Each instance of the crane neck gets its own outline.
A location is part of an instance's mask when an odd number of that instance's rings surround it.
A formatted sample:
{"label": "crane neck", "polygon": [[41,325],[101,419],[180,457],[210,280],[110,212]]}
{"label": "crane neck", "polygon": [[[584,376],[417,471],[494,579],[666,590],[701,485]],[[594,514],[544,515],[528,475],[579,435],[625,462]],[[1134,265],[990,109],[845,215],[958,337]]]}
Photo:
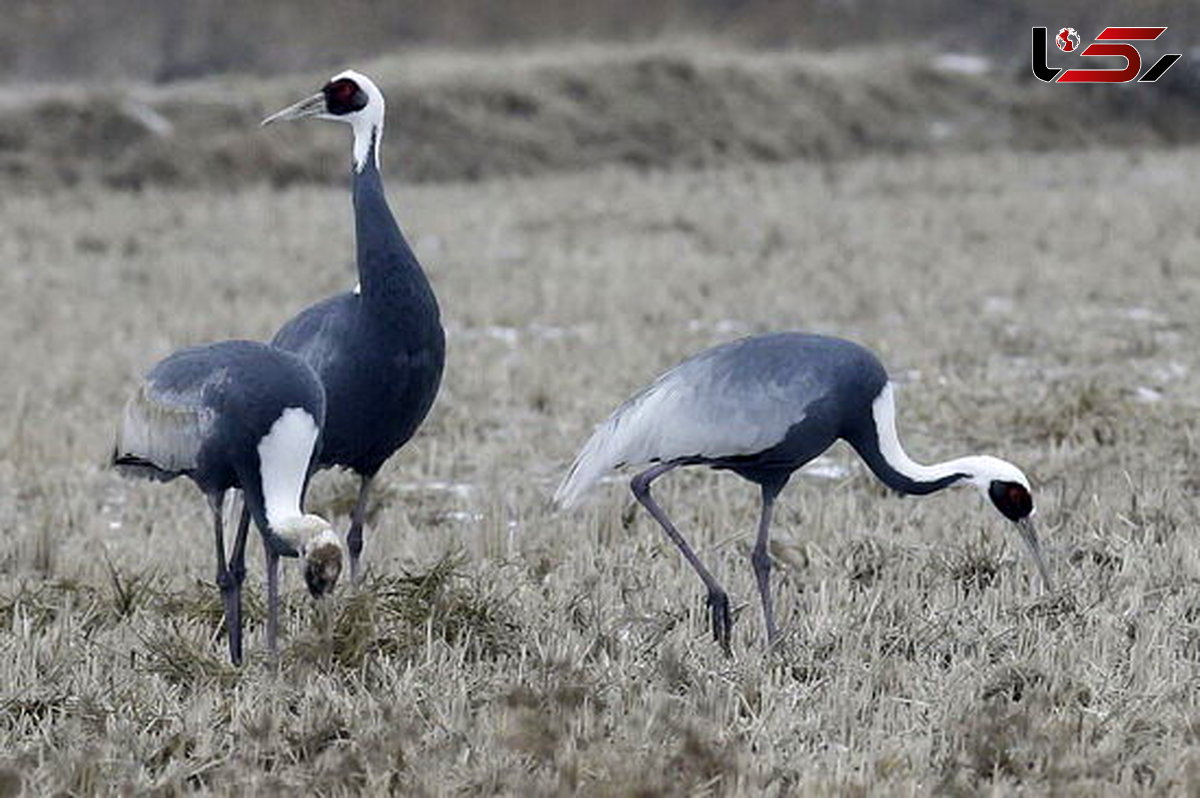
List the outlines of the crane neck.
{"label": "crane neck", "polygon": [[859,432],[846,438],[877,477],[890,488],[905,494],[926,495],[965,481],[974,482],[979,471],[981,458],[964,457],[930,465],[919,464],[908,456],[901,445],[895,423],[894,388],[888,382],[874,401],[871,408],[872,419]]}
{"label": "crane neck", "polygon": [[381,297],[400,298],[396,288],[401,285],[418,285],[422,291],[430,290],[420,264],[399,227],[387,201],[378,164],[377,141],[370,141],[361,168],[357,168],[357,156],[352,188],[355,219],[357,262],[360,295],[368,300]]}
{"label": "crane neck", "polygon": [[377,171],[380,167],[380,149],[383,132],[383,121],[381,117],[377,119],[366,116],[356,120],[353,125],[353,169],[356,174],[361,173],[370,163]]}
{"label": "crane neck", "polygon": [[259,482],[261,486],[264,515],[271,528],[278,529],[291,519],[302,515],[301,504],[304,487],[307,481],[313,453],[320,436],[320,425],[309,411],[300,407],[285,408],[257,445],[259,460]]}

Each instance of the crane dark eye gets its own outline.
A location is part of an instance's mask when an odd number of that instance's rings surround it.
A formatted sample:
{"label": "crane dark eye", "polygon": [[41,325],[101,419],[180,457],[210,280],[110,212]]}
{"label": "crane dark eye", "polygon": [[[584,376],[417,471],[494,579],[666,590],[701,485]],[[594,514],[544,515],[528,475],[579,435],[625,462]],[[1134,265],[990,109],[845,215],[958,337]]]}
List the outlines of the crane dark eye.
{"label": "crane dark eye", "polygon": [[993,481],[989,487],[989,496],[999,511],[1009,520],[1017,521],[1031,515],[1033,511],[1033,500],[1028,490],[1020,483],[1001,481]]}
{"label": "crane dark eye", "polygon": [[342,115],[361,110],[367,105],[368,99],[366,94],[356,82],[348,78],[341,78],[326,85],[323,90],[325,97],[328,112],[335,115]]}

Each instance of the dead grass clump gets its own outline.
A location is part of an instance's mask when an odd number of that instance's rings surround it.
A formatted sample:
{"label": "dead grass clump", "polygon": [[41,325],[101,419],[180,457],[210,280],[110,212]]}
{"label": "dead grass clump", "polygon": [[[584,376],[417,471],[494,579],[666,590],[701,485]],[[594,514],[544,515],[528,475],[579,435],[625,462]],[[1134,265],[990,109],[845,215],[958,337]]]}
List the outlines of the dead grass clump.
{"label": "dead grass clump", "polygon": [[1030,690],[1040,688],[1044,690],[1047,683],[1047,676],[1033,667],[1018,665],[1011,665],[1003,668],[989,679],[981,691],[981,696],[985,701],[998,700],[1019,703]]}
{"label": "dead grass clump", "polygon": [[146,603],[153,593],[157,579],[153,572],[141,574],[122,574],[106,555],[105,562],[109,577],[110,597],[110,609],[119,618],[127,618]]}
{"label": "dead grass clump", "polygon": [[610,733],[589,723],[589,719],[607,708],[594,676],[566,662],[537,662],[530,670],[524,683],[506,692],[502,697],[505,721],[503,739],[506,748],[528,759],[531,765],[553,775],[561,791],[577,792],[589,769],[580,760],[580,753]]}
{"label": "dead grass clump", "polygon": [[1124,560],[1121,556],[1111,551],[1109,546],[1100,542],[1092,542],[1074,548],[1068,557],[1070,564],[1078,568],[1094,569],[1103,574],[1110,575],[1121,570]]}
{"label": "dead grass clump", "polygon": [[[203,625],[214,630],[224,624],[224,601],[219,588],[214,583],[198,580],[182,590],[154,590],[149,601],[157,613],[175,620]],[[242,613],[243,623],[247,629],[264,621],[266,614],[265,603],[259,590],[247,580],[242,589]],[[285,597],[282,604],[288,604]]]}
{"label": "dead grass clump", "polygon": [[999,547],[981,539],[967,544],[961,548],[957,547],[947,555],[946,567],[950,576],[967,595],[988,589],[994,585],[1000,573],[1001,567],[1001,559]]}
{"label": "dead grass clump", "polygon": [[0,701],[0,722],[12,727],[28,721],[38,724],[43,723],[54,716],[65,713],[73,701],[68,693],[55,690],[31,690],[19,695],[11,696]]}
{"label": "dead grass clump", "polygon": [[312,632],[302,635],[291,646],[289,654],[294,660],[335,665],[340,668],[357,669],[373,656],[385,656],[404,659],[415,656],[430,639],[465,646],[470,659],[492,659],[514,650],[517,627],[506,606],[497,604],[494,598],[484,595],[462,575],[463,556],[448,553],[424,573],[373,576],[353,590],[325,621],[319,616]]}
{"label": "dead grass clump", "polygon": [[61,617],[71,616],[73,622],[86,632],[110,622],[114,616],[119,616],[118,605],[108,603],[99,588],[70,579],[55,579],[43,581],[22,583],[16,591],[0,597],[0,629],[25,629],[32,633],[43,632]]}
{"label": "dead grass clump", "polygon": [[643,751],[632,752],[620,762],[597,762],[585,756],[579,764],[585,777],[580,782],[584,792],[603,796],[638,796],[642,798],[657,796],[723,795],[736,793],[741,766],[738,739],[718,736],[682,719],[667,720],[657,744]]}
{"label": "dead grass clump", "polygon": [[139,665],[143,671],[161,676],[170,683],[186,687],[192,691],[207,687],[228,688],[239,680],[239,669],[228,663],[224,650],[214,650],[207,636],[185,632],[180,623],[172,623],[167,627],[148,634],[142,640],[145,653],[145,661]]}
{"label": "dead grass clump", "polygon": [[1018,406],[1011,421],[1006,427],[1037,443],[1061,445],[1067,443],[1095,446],[1110,446],[1115,444],[1130,412],[1130,404],[1117,385],[1089,379],[1081,383],[1071,382],[1050,382],[1047,395],[1038,400],[1026,402]]}
{"label": "dead grass clump", "polygon": [[1039,595],[1026,605],[1017,610],[1013,613],[1024,620],[1038,619],[1042,621],[1047,629],[1051,630],[1081,622],[1083,613],[1074,595],[1068,591],[1060,591],[1056,593]]}
{"label": "dead grass clump", "polygon": [[684,730],[676,752],[668,762],[669,772],[675,774],[681,783],[678,788],[688,795],[697,790],[714,791],[719,792],[722,784],[727,782],[738,771],[736,750],[731,743],[719,740],[699,731],[693,726],[687,726]]}
{"label": "dead grass clump", "polygon": [[[1078,722],[1073,713],[1051,712],[1044,695],[1029,696],[1023,693],[1023,701],[1000,705],[993,699],[972,707],[950,731],[956,751],[943,763],[939,792],[952,793],[966,789],[973,792],[985,784],[1053,783],[1086,775],[1084,765],[1077,758],[1065,756],[1078,734]],[[1018,685],[1031,686],[1024,677],[1016,676],[1004,683],[1002,693]],[[1091,763],[1098,770],[1103,768],[1101,758]]]}
{"label": "dead grass clump", "polygon": [[844,547],[842,556],[850,581],[859,587],[870,588],[883,574],[888,558],[883,545],[873,538],[865,537],[850,542]]}

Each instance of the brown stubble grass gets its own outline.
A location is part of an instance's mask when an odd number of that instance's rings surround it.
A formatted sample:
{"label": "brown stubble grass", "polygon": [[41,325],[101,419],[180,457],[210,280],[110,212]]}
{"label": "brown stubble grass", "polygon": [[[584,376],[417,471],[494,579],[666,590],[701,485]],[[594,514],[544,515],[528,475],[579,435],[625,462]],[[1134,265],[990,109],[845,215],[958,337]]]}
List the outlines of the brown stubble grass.
{"label": "brown stubble grass", "polygon": [[[1189,151],[1140,156],[1100,151],[1078,155],[871,159],[828,167],[802,165],[677,174],[617,172],[414,188],[392,182],[393,205],[439,290],[449,331],[449,367],[439,404],[420,436],[384,470],[368,544],[371,578],[315,607],[288,572],[282,659],[275,669],[263,654],[257,542],[249,582],[250,662],[239,672],[225,665],[207,510],[190,486],[128,483],[101,468],[119,408],[137,372],[178,345],[230,336],[264,337],[303,304],[352,284],[349,204],[343,190],[111,193],[93,190],[0,200],[0,334],[9,344],[0,391],[0,770],[33,792],[148,789],[470,792],[631,794],[1019,788],[1089,792],[1193,785],[1200,623],[1196,544],[1196,321],[1200,235],[1191,216],[1200,157]],[[798,476],[782,499],[774,534],[777,606],[789,639],[780,654],[766,654],[749,563],[756,493],[734,477],[682,472],[660,482],[660,498],[732,594],[739,612],[731,661],[708,639],[699,582],[644,512],[631,513],[624,482],[603,486],[580,512],[554,513],[547,497],[591,426],[641,383],[690,352],[742,333],[794,327],[850,336],[877,349],[900,384],[901,428],[910,451],[925,461],[979,450],[1021,463],[1037,485],[1043,536],[1061,590],[1045,596],[1017,537],[971,493],[901,500],[880,489],[842,446],[828,456],[848,477]],[[351,479],[323,474],[312,488],[313,508],[343,517]]]}

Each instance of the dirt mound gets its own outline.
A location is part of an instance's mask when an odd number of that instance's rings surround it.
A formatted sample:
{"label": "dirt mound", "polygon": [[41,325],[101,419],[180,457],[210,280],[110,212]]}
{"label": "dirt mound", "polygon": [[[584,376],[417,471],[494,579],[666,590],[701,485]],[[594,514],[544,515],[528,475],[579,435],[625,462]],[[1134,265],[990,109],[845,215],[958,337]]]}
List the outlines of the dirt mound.
{"label": "dirt mound", "polygon": [[[523,54],[421,54],[386,59],[363,66],[384,87],[390,105],[386,168],[418,181],[456,180],[620,164],[658,168],[693,168],[734,162],[848,158],[870,153],[997,148],[1074,148],[1087,145],[1170,144],[1194,140],[1198,130],[1200,82],[1181,68],[1158,85],[1068,87],[1040,84],[1019,68],[1002,70],[980,57],[908,52],[764,55],[694,46],[579,48]],[[231,78],[115,92],[75,91],[17,103],[0,96],[0,175],[20,185],[54,187],[91,179],[116,187],[221,185],[337,181],[344,175],[331,165],[348,158],[345,131],[314,124],[259,130],[258,121],[267,113],[312,91],[324,77],[315,75],[268,81]]]}

